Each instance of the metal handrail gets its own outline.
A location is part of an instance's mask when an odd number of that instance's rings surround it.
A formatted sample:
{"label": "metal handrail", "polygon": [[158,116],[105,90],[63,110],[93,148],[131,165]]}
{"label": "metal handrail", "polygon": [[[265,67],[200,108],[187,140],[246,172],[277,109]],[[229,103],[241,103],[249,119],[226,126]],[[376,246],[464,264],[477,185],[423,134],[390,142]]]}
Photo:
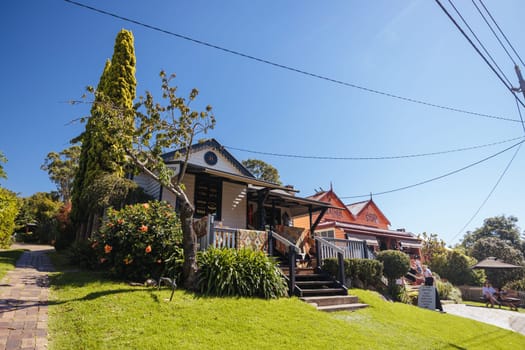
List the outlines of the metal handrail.
{"label": "metal handrail", "polygon": [[280,235],[276,232],[275,231],[271,231],[272,237],[282,243],[288,248],[291,246],[295,251],[295,252],[300,254],[301,252],[300,248],[294,243],[284,237]]}

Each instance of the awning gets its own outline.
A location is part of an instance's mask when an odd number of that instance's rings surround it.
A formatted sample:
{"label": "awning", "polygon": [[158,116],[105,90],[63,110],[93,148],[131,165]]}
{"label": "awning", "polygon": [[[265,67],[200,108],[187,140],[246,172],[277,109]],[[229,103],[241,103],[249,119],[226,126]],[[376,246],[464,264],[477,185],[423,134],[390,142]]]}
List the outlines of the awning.
{"label": "awning", "polygon": [[423,244],[412,241],[400,240],[401,247],[405,248],[409,248],[420,249],[422,248],[422,245]]}
{"label": "awning", "polygon": [[369,246],[379,246],[377,239],[370,238],[366,239],[363,239],[355,237],[347,237],[347,240],[353,241],[360,242],[366,241],[366,244]]}

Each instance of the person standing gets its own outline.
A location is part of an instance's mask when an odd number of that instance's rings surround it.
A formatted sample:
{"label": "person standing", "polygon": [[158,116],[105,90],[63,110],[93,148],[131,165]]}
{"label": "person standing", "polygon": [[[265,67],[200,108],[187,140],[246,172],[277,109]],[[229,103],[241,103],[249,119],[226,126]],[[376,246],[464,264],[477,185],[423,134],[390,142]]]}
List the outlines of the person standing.
{"label": "person standing", "polygon": [[439,296],[439,294],[437,290],[438,289],[434,287],[434,280],[433,275],[431,271],[427,265],[423,265],[423,275],[425,279],[425,286],[431,286],[434,288],[435,294],[435,301],[436,307],[440,312],[444,312]]}

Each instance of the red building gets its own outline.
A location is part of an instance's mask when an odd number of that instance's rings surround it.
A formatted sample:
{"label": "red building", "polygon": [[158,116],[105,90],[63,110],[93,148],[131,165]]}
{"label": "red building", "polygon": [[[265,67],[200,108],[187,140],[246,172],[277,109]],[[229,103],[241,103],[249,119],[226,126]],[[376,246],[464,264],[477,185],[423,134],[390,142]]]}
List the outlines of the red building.
{"label": "red building", "polygon": [[[403,251],[413,256],[421,256],[421,240],[412,233],[404,231],[404,229],[392,230],[390,228],[391,223],[388,219],[375,203],[372,198],[368,200],[350,204],[344,204],[331,188],[329,191],[325,191],[319,192],[312,196],[308,197],[308,199],[330,203],[332,208],[328,209],[326,213],[322,218],[314,231],[314,235],[337,242],[341,240],[360,241],[365,241],[370,250],[374,251],[390,249],[395,249]],[[294,226],[307,228],[311,218],[306,216],[294,217]],[[315,221],[318,217],[314,216],[311,220]]]}

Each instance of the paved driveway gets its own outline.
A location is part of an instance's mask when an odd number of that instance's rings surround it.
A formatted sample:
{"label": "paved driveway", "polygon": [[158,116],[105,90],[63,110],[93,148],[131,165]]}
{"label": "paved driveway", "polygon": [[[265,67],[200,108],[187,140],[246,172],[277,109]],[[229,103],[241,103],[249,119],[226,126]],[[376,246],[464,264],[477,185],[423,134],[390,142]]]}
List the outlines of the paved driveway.
{"label": "paved driveway", "polygon": [[525,314],[514,311],[510,311],[497,308],[493,308],[470,306],[463,304],[444,304],[443,307],[447,313],[463,317],[472,319],[514,331],[525,335]]}

